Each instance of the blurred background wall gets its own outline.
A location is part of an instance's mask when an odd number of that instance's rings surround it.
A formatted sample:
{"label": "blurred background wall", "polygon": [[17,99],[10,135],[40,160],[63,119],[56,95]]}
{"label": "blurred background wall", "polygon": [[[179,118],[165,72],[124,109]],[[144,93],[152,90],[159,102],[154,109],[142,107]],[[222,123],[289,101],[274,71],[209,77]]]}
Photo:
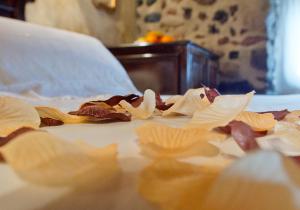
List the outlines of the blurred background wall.
{"label": "blurred background wall", "polygon": [[259,92],[263,92],[267,89],[266,76],[267,67],[266,63],[267,59],[266,46],[267,37],[266,32],[265,21],[268,14],[269,4],[269,0],[168,0],[137,0],[137,22],[139,36],[151,30],[156,30],[164,32],[174,36],[178,39],[182,39],[191,40],[200,45],[211,50],[220,55],[221,73],[221,88],[231,90],[245,88],[245,91],[255,89]]}
{"label": "blurred background wall", "polygon": [[111,0],[35,0],[35,3],[28,3],[26,9],[26,15],[27,21],[36,23],[70,30],[94,36],[98,38],[108,46],[117,45],[121,43],[129,43],[142,36],[149,31],[160,31],[173,36],[179,40],[190,40],[216,53],[220,56],[220,76],[221,80],[220,87],[225,93],[227,89],[231,92],[245,92],[254,89],[262,93],[267,89],[267,58],[266,47],[267,37],[265,23],[269,9],[269,0],[172,0],[115,0],[117,4],[115,11],[109,11],[103,8],[95,7],[94,1],[104,1],[108,2]]}
{"label": "blurred background wall", "polygon": [[116,1],[117,5],[115,11],[110,11],[104,8],[96,8],[96,7],[92,0],[35,0],[34,4],[29,2],[26,6],[26,20],[30,22],[55,27],[65,29],[82,33],[97,37],[107,45],[116,45],[125,42],[131,42],[135,39],[136,35],[135,12],[136,4],[135,0],[126,0]]}

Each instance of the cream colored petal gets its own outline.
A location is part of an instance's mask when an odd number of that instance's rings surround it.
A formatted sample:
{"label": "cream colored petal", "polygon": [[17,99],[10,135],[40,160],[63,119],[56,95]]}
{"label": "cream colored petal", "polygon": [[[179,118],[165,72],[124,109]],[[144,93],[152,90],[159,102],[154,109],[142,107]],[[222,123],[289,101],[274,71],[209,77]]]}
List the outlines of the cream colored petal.
{"label": "cream colored petal", "polygon": [[221,154],[226,156],[235,158],[237,157],[241,157],[245,155],[246,154],[240,147],[232,137],[231,137],[223,141],[210,141],[210,143],[219,148]]}
{"label": "cream colored petal", "polygon": [[284,117],[284,121],[295,123],[299,125],[300,125],[300,110],[296,110],[294,111],[290,112],[292,113],[287,114],[285,118]]}
{"label": "cream colored petal", "polygon": [[264,149],[267,149],[279,151],[284,154],[286,155],[293,156],[299,156],[300,154],[300,131],[298,127],[297,126],[289,125],[288,123],[280,122],[279,122],[277,126],[276,126],[274,130],[275,130],[273,134],[263,137],[257,138],[257,141],[260,147]]}
{"label": "cream colored petal", "polygon": [[0,151],[8,163],[20,177],[29,182],[36,184],[51,186],[80,186],[95,182],[95,181],[104,183],[111,179],[119,170],[117,163],[116,156],[117,153],[115,144],[104,148],[96,148],[86,145],[71,143],[63,140],[46,132],[40,131],[35,131],[23,134],[1,148]]}
{"label": "cream colored petal", "polygon": [[49,107],[35,107],[41,118],[49,118],[62,121],[63,122],[67,124],[71,124],[82,123],[88,121],[89,117],[72,115],[64,113],[57,109]]}
{"label": "cream colored petal", "polygon": [[138,119],[146,119],[151,118],[155,110],[156,104],[156,99],[155,92],[149,89],[144,92],[143,102],[137,107],[134,107],[129,103],[124,100],[123,99],[120,103],[120,105],[134,117]]}
{"label": "cream colored petal", "polygon": [[277,120],[275,120],[273,114],[269,113],[261,114],[253,112],[243,111],[235,118],[235,120],[244,122],[245,123],[249,125],[253,130],[258,131],[265,131],[272,130],[276,124],[277,122]]}
{"label": "cream colored petal", "polygon": [[197,127],[207,129],[209,130],[221,126],[226,126],[229,122],[233,120],[243,111],[244,111],[254,95],[254,91],[244,95],[224,95],[216,97],[213,103],[204,109],[194,113],[192,120],[188,123],[187,127]]}
{"label": "cream colored petal", "polygon": [[[167,110],[163,111],[162,115],[165,116],[180,114],[183,115],[192,116],[196,111],[201,110],[202,110],[210,104],[205,94],[204,88],[200,88],[198,89],[190,89],[186,92],[184,96],[176,98],[174,105]],[[201,94],[203,94],[203,98],[200,97]]]}
{"label": "cream colored petal", "polygon": [[239,160],[234,163],[217,178],[211,188],[207,193],[207,196],[199,209],[204,210],[286,210],[294,210],[299,209],[299,204],[298,200],[300,185],[300,168],[290,159],[275,152],[261,151],[261,152],[250,154]]}
{"label": "cream colored petal", "polygon": [[173,96],[172,96],[165,100],[165,103],[168,104],[174,104],[179,100],[184,97],[181,95],[175,95]]}
{"label": "cream colored petal", "polygon": [[206,166],[199,166],[181,162],[171,159],[159,159],[144,169],[141,173],[139,181],[139,192],[144,199],[157,205],[164,210],[179,210],[183,209],[188,210],[195,210],[202,204],[202,200],[205,196],[210,186],[223,168],[224,167]]}
{"label": "cream colored petal", "polygon": [[0,136],[6,136],[12,132],[22,127],[29,127],[37,129],[40,125],[40,118],[37,112],[34,108],[34,107],[30,105],[19,99],[11,97],[3,96],[4,97],[0,97]]}
{"label": "cream colored petal", "polygon": [[164,125],[156,123],[148,123],[136,129],[136,132],[139,138],[139,143],[143,153],[148,156],[155,157],[185,157],[198,155],[203,156],[213,156],[218,154],[218,149],[214,146],[208,143],[209,140],[225,139],[225,135],[212,132],[202,129],[194,129],[174,128]]}

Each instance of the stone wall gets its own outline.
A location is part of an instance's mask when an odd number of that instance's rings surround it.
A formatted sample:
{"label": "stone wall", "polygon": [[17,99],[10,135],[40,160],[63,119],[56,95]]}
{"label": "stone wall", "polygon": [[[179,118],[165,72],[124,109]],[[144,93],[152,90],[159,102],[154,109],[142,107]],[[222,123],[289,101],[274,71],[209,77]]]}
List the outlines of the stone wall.
{"label": "stone wall", "polygon": [[182,39],[191,40],[200,45],[211,50],[220,56],[220,89],[224,92],[244,92],[254,89],[258,92],[264,92],[267,87],[266,79],[267,65],[266,41],[267,39],[265,25],[269,5],[267,0],[167,0],[137,0],[137,20],[139,35],[142,35],[151,30],[156,30],[164,32],[174,36],[178,39]]}
{"label": "stone wall", "polygon": [[26,8],[26,20],[30,22],[68,30],[86,34],[97,37],[107,45],[116,45],[125,42],[131,42],[135,39],[136,35],[135,12],[135,0],[117,1],[117,6],[115,11],[108,11],[104,9],[95,7],[92,0],[35,0],[35,3],[27,3]]}

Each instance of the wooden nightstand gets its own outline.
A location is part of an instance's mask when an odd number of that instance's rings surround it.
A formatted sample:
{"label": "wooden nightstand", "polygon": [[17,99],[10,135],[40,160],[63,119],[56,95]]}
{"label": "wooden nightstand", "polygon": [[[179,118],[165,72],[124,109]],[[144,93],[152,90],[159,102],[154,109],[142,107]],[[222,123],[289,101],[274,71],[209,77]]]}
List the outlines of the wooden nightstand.
{"label": "wooden nightstand", "polygon": [[199,87],[203,84],[210,87],[216,87],[217,83],[218,60],[218,56],[199,46],[189,41],[179,41],[181,42],[176,42],[160,44],[152,44],[138,45],[134,44],[117,46],[118,47],[109,47],[109,49],[123,65],[136,86],[141,91],[150,88],[163,94],[182,94],[190,88],[195,88]]}
{"label": "wooden nightstand", "polygon": [[25,18],[25,13],[24,15],[25,10],[25,6],[26,2],[35,1],[33,0],[0,0],[0,16],[2,16],[19,19],[24,20]]}

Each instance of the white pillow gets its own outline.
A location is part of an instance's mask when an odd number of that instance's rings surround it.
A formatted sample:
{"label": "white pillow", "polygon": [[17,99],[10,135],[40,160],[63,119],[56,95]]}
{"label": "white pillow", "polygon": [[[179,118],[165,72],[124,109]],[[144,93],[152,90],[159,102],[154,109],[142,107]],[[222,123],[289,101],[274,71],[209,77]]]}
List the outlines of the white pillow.
{"label": "white pillow", "polygon": [[0,91],[8,91],[16,93],[24,93],[32,90],[42,95],[51,96],[73,95],[76,96],[87,96],[103,94],[125,94],[138,92],[132,83],[124,69],[108,50],[97,39],[84,35],[46,27],[6,18],[0,18]]}

